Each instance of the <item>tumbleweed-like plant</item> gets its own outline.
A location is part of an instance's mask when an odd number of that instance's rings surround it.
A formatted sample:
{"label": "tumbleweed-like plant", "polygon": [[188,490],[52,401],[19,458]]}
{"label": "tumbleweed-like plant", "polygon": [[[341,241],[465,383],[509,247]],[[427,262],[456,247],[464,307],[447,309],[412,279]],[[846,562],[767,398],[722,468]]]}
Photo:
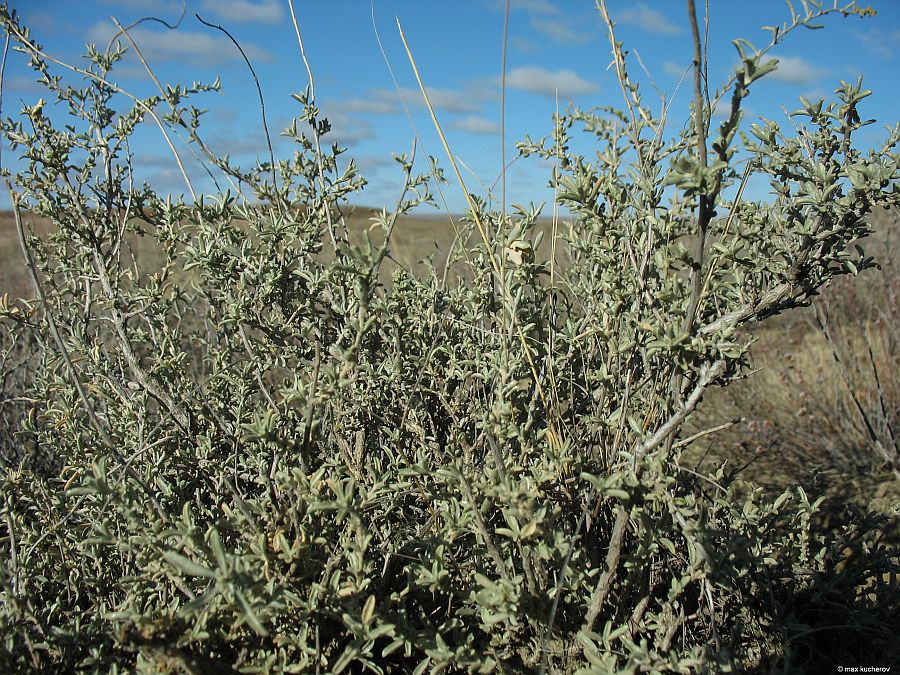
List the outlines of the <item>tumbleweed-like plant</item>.
{"label": "tumbleweed-like plant", "polygon": [[[809,528],[813,505],[800,490],[769,504],[754,495],[738,500],[722,474],[698,477],[679,468],[683,424],[710,386],[724,386],[741,372],[747,347],[736,330],[806,302],[834,277],[867,269],[874,261],[853,246],[870,232],[865,217],[876,207],[896,207],[898,125],[889,130],[883,148],[865,154],[853,145],[866,92],[860,83],[840,83],[833,101],[802,101],[788,130],[769,120],[746,125],[741,111],[757,80],[778,67],[765,53],[794,30],[832,14],[867,14],[854,5],[827,7],[811,2],[778,27],[764,50],[736,40],[740,63],[720,89],[708,89],[694,2],[687,2],[696,46],[693,111],[680,133],[670,139],[628,72],[625,53],[601,0],[625,109],[577,110],[556,117],[550,138],[521,144],[520,152],[552,158],[557,199],[573,213],[569,227],[550,233],[565,265],[536,256],[537,208],[493,211],[472,195],[464,224],[478,243],[455,250],[459,279],[395,270],[387,285],[381,273],[399,215],[430,200],[437,167],[419,173],[413,152],[396,160],[407,181],[396,205],[373,222],[379,239],[351,237],[340,208],[364,183],[352,162],[344,163],[316,104],[314,85],[295,96],[299,114],[286,133],[297,145],[293,156],[242,169],[208,151],[192,99],[216,85],[160,86],[159,95],[137,99],[116,85],[114,66],[130,48],[144,61],[126,26],[106,50],[89,47],[85,66],[71,66],[52,57],[4,5],[0,16],[9,44],[26,55],[49,97],[3,121],[3,135],[25,165],[6,176],[37,297],[1,307],[9,344],[30,344],[17,440],[42,452],[40,463],[18,453],[0,475],[0,655],[7,670],[247,672],[738,671],[769,665],[790,670],[821,657],[798,647],[825,630],[792,613],[834,567],[834,547],[866,546],[857,529],[835,544]],[[229,189],[218,195],[198,195],[184,172],[188,200],[172,199],[134,181],[129,137],[140,123],[155,124],[183,172],[182,154],[193,151]],[[889,641],[890,598],[839,620],[874,650]],[[840,592],[868,603],[863,581],[891,568],[890,553],[880,549],[857,562]],[[742,188],[752,175],[768,176],[774,192],[768,201],[745,200]],[[597,153],[587,158],[569,149],[577,129],[592,137]],[[131,255],[138,245],[157,251],[161,265],[143,269]],[[723,124],[713,129],[710,112],[723,96],[732,102]],[[33,236],[28,213],[53,222],[49,236]]]}

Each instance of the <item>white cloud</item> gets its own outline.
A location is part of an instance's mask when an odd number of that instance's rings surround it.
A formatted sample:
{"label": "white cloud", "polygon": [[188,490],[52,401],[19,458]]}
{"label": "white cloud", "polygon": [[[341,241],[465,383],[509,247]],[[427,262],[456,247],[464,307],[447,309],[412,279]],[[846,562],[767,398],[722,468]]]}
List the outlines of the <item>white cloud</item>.
{"label": "white cloud", "polygon": [[202,0],[201,6],[205,10],[216,14],[228,21],[239,23],[266,23],[273,24],[281,21],[284,16],[282,5],[278,0],[263,0],[257,3],[250,0]]}
{"label": "white cloud", "polygon": [[537,52],[539,49],[538,45],[533,41],[527,39],[520,36],[510,36],[510,44],[516,49],[521,52],[529,54]]}
{"label": "white cloud", "polygon": [[216,106],[215,111],[209,113],[208,117],[212,120],[215,120],[216,123],[228,126],[233,126],[239,122],[241,116],[239,111],[234,108],[225,106]]}
{"label": "white cloud", "polygon": [[[511,11],[523,11],[536,14],[555,15],[560,14],[560,9],[548,0],[511,0],[510,5]],[[505,7],[505,0],[495,0],[489,5],[496,11],[504,11]]]}
{"label": "white cloud", "polygon": [[581,43],[587,42],[592,38],[592,34],[588,32],[581,32],[572,27],[569,21],[565,19],[559,18],[533,17],[530,22],[532,29],[542,34],[556,42],[564,44]]}
{"label": "white cloud", "polygon": [[564,69],[553,71],[534,66],[514,68],[507,75],[506,83],[508,87],[551,97],[558,96],[565,99],[596,91],[598,88],[596,84],[584,79],[572,70]]}
{"label": "white cloud", "polygon": [[[469,112],[477,109],[478,105],[463,92],[447,89],[426,87],[427,94],[432,105],[436,108],[452,112]],[[411,99],[423,102],[420,90],[413,89],[404,91],[404,95],[409,101]]]}
{"label": "white cloud", "polygon": [[[23,11],[20,7],[18,11],[21,16],[23,16],[22,23],[30,28],[34,30],[59,32],[61,26],[60,17],[56,17],[52,13],[43,11],[33,11],[30,7]],[[71,29],[71,25],[66,24],[66,29]]]}
{"label": "white cloud", "polygon": [[490,119],[473,115],[469,115],[459,119],[454,120],[450,125],[451,128],[475,134],[484,135],[490,135],[499,134],[500,130],[499,124]]}
{"label": "white cloud", "polygon": [[171,153],[163,154],[142,153],[138,157],[141,168],[145,169],[152,168],[173,169],[177,168],[177,163],[174,157]]}
{"label": "white cloud", "polygon": [[560,10],[558,7],[548,0],[512,0],[511,7],[515,9],[536,13],[551,14],[558,14]]}
{"label": "white cloud", "polygon": [[[249,129],[240,134],[231,134],[219,133],[206,140],[209,146],[219,156],[227,154],[233,156],[240,156],[267,157],[268,149],[264,134],[261,130]],[[277,138],[272,137],[273,146]]]}
{"label": "white cloud", "polygon": [[636,26],[639,28],[648,32],[667,35],[674,35],[680,33],[680,28],[676,25],[672,23],[660,12],[650,7],[646,3],[640,2],[634,8],[620,11],[616,17],[620,22]]}
{"label": "white cloud", "polygon": [[397,167],[397,163],[393,158],[380,155],[356,155],[352,158],[356,161],[357,166],[362,173],[366,175],[371,175],[381,170],[392,166]]}
{"label": "white cloud", "polygon": [[886,30],[877,26],[873,26],[864,31],[854,30],[853,34],[863,45],[866,51],[879,58],[885,60],[892,60],[896,57],[897,51],[900,47],[900,29]]}
{"label": "white cloud", "polygon": [[[170,195],[174,197],[180,195],[189,199],[188,189],[183,176],[173,159],[169,168],[164,168],[157,170],[146,171],[138,168],[136,179],[140,182],[147,182],[153,190],[162,195]],[[213,188],[208,182],[206,175],[189,164],[186,168],[189,177],[196,191],[202,193],[211,193]]]}
{"label": "white cloud", "polygon": [[[731,101],[730,97],[724,96],[718,100],[712,112],[712,118],[719,120],[729,117],[731,113]],[[746,116],[746,110],[744,112]]]}
{"label": "white cloud", "polygon": [[46,92],[46,88],[33,79],[28,77],[18,75],[12,76],[7,75],[4,79],[3,84],[5,90],[21,93],[41,93]]}
{"label": "white cloud", "polygon": [[671,60],[667,60],[662,64],[664,73],[669,76],[677,78],[681,78],[691,68],[690,64],[679,64]]}
{"label": "white cloud", "polygon": [[151,13],[157,13],[164,12],[169,13],[173,12],[180,15],[183,7],[182,3],[177,0],[101,0],[102,4],[115,6],[119,9],[125,9]]}
{"label": "white cloud", "polygon": [[368,122],[352,115],[337,111],[333,112],[326,110],[325,115],[332,127],[330,131],[323,139],[329,143],[334,142],[346,145],[373,139],[375,135],[372,125]]}
{"label": "white cloud", "polygon": [[[479,106],[477,102],[479,94],[473,90],[469,92],[431,87],[426,87],[428,97],[433,107],[442,111],[459,113],[474,112]],[[371,91],[370,95],[379,102],[397,105],[400,101],[400,95],[408,105],[424,106],[425,104],[421,91],[417,88],[407,87],[401,87],[398,95],[397,90],[387,89],[376,89]]]}
{"label": "white cloud", "polygon": [[332,106],[337,110],[351,112],[381,115],[398,113],[399,109],[397,102],[385,99],[372,99],[358,98],[338,102]]}
{"label": "white cloud", "polygon": [[[242,58],[240,53],[228,39],[218,34],[180,29],[174,30],[157,30],[138,27],[128,32],[149,62],[176,61],[196,66],[207,67]],[[87,34],[88,40],[105,46],[118,31],[112,23],[100,22],[91,27]],[[260,61],[270,62],[274,60],[268,51],[249,43],[242,43],[241,46],[251,62]],[[125,46],[131,46],[123,35],[120,39]]]}
{"label": "white cloud", "polygon": [[149,80],[149,76],[145,67],[136,60],[124,61],[116,63],[113,68],[112,73],[113,80],[119,83],[131,80]]}
{"label": "white cloud", "polygon": [[827,69],[820,68],[810,63],[801,57],[780,56],[776,56],[779,61],[777,69],[768,76],[771,79],[795,85],[807,85],[811,84],[824,75],[828,73]]}

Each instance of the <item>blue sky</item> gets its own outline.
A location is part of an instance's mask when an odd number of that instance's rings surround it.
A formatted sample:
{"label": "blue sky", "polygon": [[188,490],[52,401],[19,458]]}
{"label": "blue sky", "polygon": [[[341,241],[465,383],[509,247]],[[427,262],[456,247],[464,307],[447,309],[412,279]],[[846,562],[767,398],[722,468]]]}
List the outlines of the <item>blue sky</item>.
{"label": "blue sky", "polygon": [[[462,160],[469,191],[483,193],[498,177],[501,164],[499,81],[503,32],[503,0],[374,0],[374,22],[401,89],[398,93],[376,40],[370,0],[294,0],[306,52],[315,77],[318,103],[333,123],[335,139],[349,148],[370,184],[356,202],[374,206],[392,205],[403,179],[390,154],[408,152],[417,129],[421,159],[429,153],[450,169],[415,84],[395,23],[399,17],[454,153]],[[176,32],[145,22],[132,33],[162,81],[188,83],[222,76],[223,93],[204,95],[195,103],[210,110],[200,131],[214,149],[249,165],[253,157],[265,155],[259,109],[250,73],[227,38],[198,22],[193,13],[229,29],[252,59],[264,89],[270,130],[277,134],[299,110],[289,95],[307,86],[307,74],[300,56],[286,0],[187,0],[185,16]],[[515,141],[548,134],[557,102],[562,110],[571,102],[584,107],[621,104],[621,95],[612,70],[605,28],[592,0],[512,0],[509,31],[506,116],[507,161],[515,155]],[[865,76],[865,85],[874,91],[861,113],[880,122],[861,131],[860,142],[874,144],[885,135],[883,125],[896,123],[900,106],[900,1],[871,0],[879,15],[871,19],[829,17],[825,30],[795,32],[771,53],[781,59],[781,68],[755,86],[746,102],[750,122],[757,116],[781,118],[783,106],[793,111],[799,97],[829,96],[839,81]],[[670,118],[680,127],[691,95],[690,76],[676,88],[691,60],[692,47],[684,2],[678,0],[608,1],[620,38],[631,51],[631,71],[649,101],[659,102],[654,87],[674,98]],[[49,54],[75,64],[88,41],[104,45],[115,30],[111,15],[125,25],[149,14],[174,23],[183,12],[180,0],[99,0],[93,1],[13,0],[12,4]],[[730,40],[742,36],[761,48],[770,38],[759,26],[787,22],[790,13],[784,0],[711,0],[710,83],[724,81],[733,70],[736,54]],[[157,132],[146,124],[133,145],[140,175],[162,191],[184,192],[174,163]],[[549,202],[548,169],[538,159],[516,161],[508,173],[509,203]],[[21,55],[10,55],[2,97],[4,117],[45,95],[32,82]],[[153,94],[153,87],[137,60],[127,59],[120,68],[118,82],[137,95]],[[451,185],[446,192],[452,211],[464,206],[460,189]],[[213,188],[196,166],[190,171],[203,191]],[[275,136],[276,155],[291,152],[290,142]],[[8,149],[3,150],[4,164],[14,166]],[[411,112],[411,121],[401,103],[401,93]],[[649,76],[636,61],[638,54]]]}

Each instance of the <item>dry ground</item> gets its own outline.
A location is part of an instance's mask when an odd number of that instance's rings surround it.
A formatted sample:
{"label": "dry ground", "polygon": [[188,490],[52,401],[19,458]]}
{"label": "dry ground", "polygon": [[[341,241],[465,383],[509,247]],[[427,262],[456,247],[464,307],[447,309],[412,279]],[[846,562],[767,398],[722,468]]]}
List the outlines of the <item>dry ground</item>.
{"label": "dry ground", "polygon": [[[388,261],[382,267],[384,275],[388,279],[391,272],[399,266],[412,271],[422,272],[425,268],[421,261],[430,257],[439,273],[443,273],[451,248],[457,240],[457,235],[467,231],[464,224],[446,215],[417,214],[400,217],[393,233]],[[31,285],[16,231],[13,213],[0,210],[0,296],[6,293],[12,298],[32,296]],[[378,212],[368,207],[349,207],[344,209],[344,215],[353,240],[359,242],[366,230],[371,230],[373,242],[377,244],[381,242],[378,228],[372,223]],[[538,255],[548,259],[550,252],[550,232],[553,224],[551,218],[543,218],[538,221],[538,229],[544,230],[545,236]],[[150,247],[139,242],[132,247],[138,262],[146,261],[148,267],[153,265],[155,253]],[[25,215],[25,221],[34,225],[36,233],[43,234],[49,231],[50,225],[46,220]],[[451,271],[455,274],[464,274],[463,265],[456,265]],[[479,238],[478,233],[468,228],[470,237]],[[560,222],[559,227],[565,226]]]}

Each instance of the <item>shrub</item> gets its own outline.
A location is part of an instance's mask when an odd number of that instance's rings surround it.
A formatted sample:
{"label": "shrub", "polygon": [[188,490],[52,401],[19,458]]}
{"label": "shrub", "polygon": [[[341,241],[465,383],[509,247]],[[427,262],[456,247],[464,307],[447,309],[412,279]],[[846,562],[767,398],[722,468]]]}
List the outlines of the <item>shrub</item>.
{"label": "shrub", "polygon": [[[25,387],[31,405],[18,433],[62,467],[7,463],[2,479],[2,655],[8,670],[369,671],[647,671],[734,670],[797,662],[787,611],[829,574],[834,545],[810,530],[811,505],[802,491],[769,504],[737,497],[722,475],[700,478],[678,469],[679,431],[709,387],[727,385],[742,369],[748,345],[738,340],[738,327],[805,303],[832,278],[873,266],[850,246],[869,233],[868,212],[897,205],[897,126],[880,150],[864,155],[852,145],[864,89],[842,82],[833,103],[802,101],[796,138],[769,122],[750,125],[745,172],[737,162],[742,100],[775,63],[745,42],[737,42],[741,63],[720,92],[705,92],[698,70],[694,119],[671,141],[628,76],[624,53],[610,32],[626,110],[572,111],[556,118],[552,140],[522,143],[520,151],[557,160],[553,184],[574,218],[557,243],[569,260],[564,269],[535,255],[537,211],[494,212],[472,197],[466,223],[482,240],[459,255],[471,271],[454,283],[397,270],[387,286],[378,281],[398,215],[428,201],[437,168],[418,174],[413,156],[397,158],[407,183],[395,209],[375,219],[384,243],[350,240],[338,208],[363,183],[352,163],[343,166],[310,90],[298,95],[299,115],[287,133],[298,145],[293,157],[241,170],[216,157],[209,160],[239,191],[178,202],[132,182],[128,137],[141,120],[184,131],[201,155],[200,114],[188,101],[210,87],[170,87],[147,99],[132,98],[113,84],[111,70],[125,48],[89,49],[83,88],[71,88],[53,73],[58,67],[5,7],[0,12],[5,29],[69,120],[55,125],[41,103],[2,123],[4,135],[26,162],[11,192],[39,298],[2,309],[6,330],[35,340]],[[753,172],[770,176],[778,196],[770,203],[726,198],[722,192]],[[773,34],[773,41],[834,11],[811,6]],[[155,249],[162,262],[155,270],[133,266],[127,250],[137,243]],[[709,138],[709,105],[731,91],[731,114]],[[568,149],[576,127],[594,137],[598,154],[591,160]],[[22,209],[54,222],[43,239],[25,231]],[[859,562],[863,575],[885,569],[884,556]]]}

